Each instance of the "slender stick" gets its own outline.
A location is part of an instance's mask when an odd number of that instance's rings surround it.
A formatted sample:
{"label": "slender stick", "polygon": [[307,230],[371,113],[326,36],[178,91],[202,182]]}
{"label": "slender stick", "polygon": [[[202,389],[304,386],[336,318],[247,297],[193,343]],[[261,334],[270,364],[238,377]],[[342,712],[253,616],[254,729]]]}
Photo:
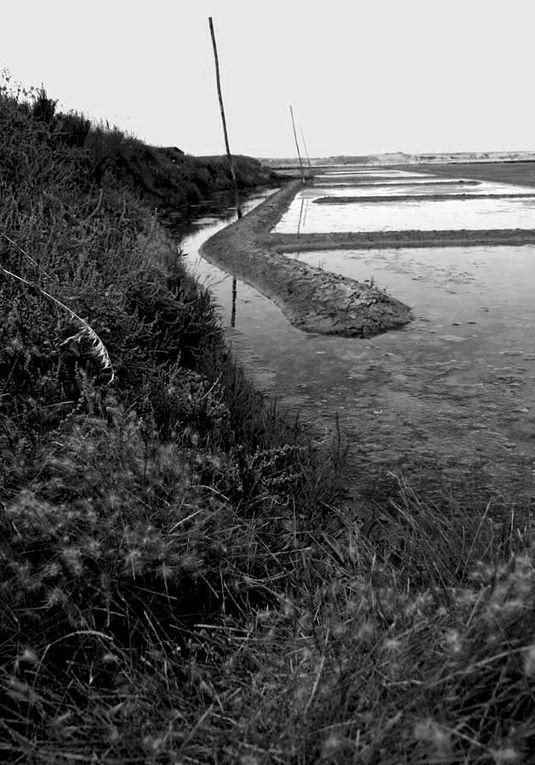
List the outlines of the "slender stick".
{"label": "slender stick", "polygon": [[218,55],[215,35],[212,17],[209,17],[209,24],[213,48],[216,74],[217,89],[226,150],[234,192],[236,210],[238,219],[242,218],[242,213],[239,196],[236,176],[230,150],[228,136],[224,107],[222,95]]}
{"label": "slender stick", "polygon": [[301,135],[306,157],[307,159],[309,169],[310,168],[312,167],[306,144],[304,135],[302,127],[301,128]]}
{"label": "slender stick", "polygon": [[292,122],[294,137],[297,150],[302,181],[303,185],[305,184],[305,177],[304,173],[302,160],[298,142],[292,106],[290,104],[290,110]]}

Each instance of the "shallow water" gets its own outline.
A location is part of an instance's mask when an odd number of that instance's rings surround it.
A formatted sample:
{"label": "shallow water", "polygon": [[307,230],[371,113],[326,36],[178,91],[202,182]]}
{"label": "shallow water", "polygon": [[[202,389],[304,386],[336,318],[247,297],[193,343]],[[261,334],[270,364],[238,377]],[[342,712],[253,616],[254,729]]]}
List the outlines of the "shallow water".
{"label": "shallow water", "polygon": [[[451,317],[461,324],[476,320],[480,330],[494,322],[497,313],[501,321],[517,328],[518,338],[527,347],[532,346],[535,335],[535,302],[532,298],[535,275],[535,245],[516,247],[499,246],[491,247],[402,248],[379,250],[330,250],[300,253],[286,253],[286,256],[364,282],[371,282],[411,306],[416,314],[425,318],[428,323],[440,323]],[[414,324],[405,331],[414,331]]]}
{"label": "shallow water", "polygon": [[441,185],[446,185],[453,182],[462,183],[468,188],[479,186],[481,182],[470,180],[460,179],[446,179],[421,177],[421,175],[416,176],[396,177],[371,175],[365,178],[360,178],[354,174],[335,177],[328,177],[324,175],[318,176],[314,179],[313,186],[324,185],[335,187],[349,185],[360,186],[366,188],[372,186],[390,186],[395,187],[409,183],[416,184],[429,185],[435,187]]}
{"label": "shallow water", "polygon": [[[313,186],[307,186],[298,193],[273,231],[289,234],[390,231],[405,231],[509,229],[535,229],[535,195],[533,189],[515,185],[439,177],[430,174],[393,170],[354,169],[347,168],[317,174]],[[425,199],[436,194],[445,195],[463,195],[463,199]],[[359,201],[358,197],[389,197],[389,200],[371,200]],[[314,199],[324,199],[333,198],[333,203],[314,204]],[[499,199],[500,195],[514,195],[519,198]],[[338,197],[347,197],[343,204],[335,202]]]}
{"label": "shallow water", "polygon": [[415,320],[403,329],[366,340],[304,333],[289,324],[279,308],[253,288],[237,281],[233,308],[233,278],[197,257],[196,248],[225,222],[217,222],[182,243],[190,266],[203,282],[209,284],[233,348],[258,387],[279,400],[281,407],[311,423],[318,439],[334,432],[336,416],[349,442],[350,482],[357,491],[374,483],[386,471],[402,471],[417,486],[433,473],[455,486],[475,469],[481,474],[485,487],[516,486],[535,465],[535,311],[531,293],[535,274],[535,247],[491,247],[419,249],[300,253],[299,259],[363,280],[371,279],[413,307]]}
{"label": "shallow water", "polygon": [[[345,232],[457,230],[512,229],[535,229],[535,198],[532,191],[526,198],[512,199],[479,199],[474,195],[466,199],[437,200],[400,200],[395,205],[391,202],[357,202],[340,205],[312,204],[308,206],[306,221],[302,222],[301,199],[296,197],[273,231],[287,234],[300,233],[326,233]],[[348,189],[346,188],[343,196],[351,196]]]}
{"label": "shallow water", "polygon": [[465,185],[460,178],[458,181],[424,181],[396,183],[377,183],[366,185],[356,185],[352,184],[332,186],[324,185],[315,185],[311,187],[306,187],[296,195],[296,200],[313,200],[322,197],[331,197],[335,200],[340,197],[390,196],[394,199],[400,196],[416,194],[423,196],[441,194],[462,194],[468,197],[475,197],[483,195],[493,195],[511,194],[529,197],[535,197],[534,188],[528,188],[496,183],[480,183],[476,185]]}
{"label": "shallow water", "polygon": [[[188,269],[202,285],[209,289],[216,304],[224,327],[230,330],[233,316],[236,312],[238,325],[247,324],[251,319],[255,320],[258,312],[260,321],[263,309],[258,307],[271,302],[251,287],[242,282],[237,282],[239,286],[237,294],[233,300],[233,276],[203,259],[198,250],[207,239],[236,219],[235,209],[230,205],[217,216],[199,219],[190,228],[190,233],[181,239],[180,247],[184,254],[181,256]],[[242,210],[245,215],[276,191],[272,189],[252,194],[242,203]]]}
{"label": "shallow water", "polygon": [[346,177],[359,178],[366,179],[370,177],[389,178],[393,179],[398,178],[419,177],[419,174],[398,170],[383,170],[379,169],[359,170],[355,170],[350,167],[346,168],[322,172],[315,177],[322,179]]}

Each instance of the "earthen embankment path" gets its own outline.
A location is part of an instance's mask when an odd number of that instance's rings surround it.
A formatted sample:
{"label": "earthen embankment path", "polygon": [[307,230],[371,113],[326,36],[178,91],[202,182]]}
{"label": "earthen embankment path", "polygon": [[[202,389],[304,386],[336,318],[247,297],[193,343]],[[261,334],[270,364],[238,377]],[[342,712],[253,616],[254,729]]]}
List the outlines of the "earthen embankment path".
{"label": "earthen embankment path", "polygon": [[305,331],[354,337],[369,337],[407,324],[412,317],[408,306],[383,291],[341,275],[336,274],[289,259],[279,253],[271,246],[269,233],[300,187],[300,182],[293,182],[242,218],[216,234],[203,245],[201,252],[204,257],[257,289],[276,303],[295,326]]}
{"label": "earthen embankment path", "polygon": [[470,246],[487,245],[491,246],[510,245],[518,246],[535,243],[535,230],[517,229],[509,229],[463,230],[422,230],[355,232],[309,233],[294,234],[278,233],[270,234],[269,245],[275,252],[294,252],[320,250],[386,249],[414,247],[416,248],[429,247]]}

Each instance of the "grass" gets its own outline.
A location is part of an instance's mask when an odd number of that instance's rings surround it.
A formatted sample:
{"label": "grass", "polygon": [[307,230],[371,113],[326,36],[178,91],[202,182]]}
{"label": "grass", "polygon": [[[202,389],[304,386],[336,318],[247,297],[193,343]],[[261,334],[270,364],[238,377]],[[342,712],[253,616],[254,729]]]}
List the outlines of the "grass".
{"label": "grass", "polygon": [[[108,153],[118,133],[97,132],[74,117],[69,141],[42,93],[29,103],[4,90],[0,94],[0,147],[4,159],[0,188],[0,374],[0,752],[7,763],[296,763],[529,763],[534,746],[535,608],[531,507],[526,500],[495,501],[467,486],[460,496],[418,497],[399,475],[383,493],[357,507],[343,493],[343,443],[315,444],[298,423],[288,423],[254,390],[227,350],[210,298],[172,257],[165,231],[152,211],[154,196],[113,160],[100,175],[94,173],[99,134]],[[95,339],[80,330],[87,325],[108,353],[115,376],[95,351]]]}

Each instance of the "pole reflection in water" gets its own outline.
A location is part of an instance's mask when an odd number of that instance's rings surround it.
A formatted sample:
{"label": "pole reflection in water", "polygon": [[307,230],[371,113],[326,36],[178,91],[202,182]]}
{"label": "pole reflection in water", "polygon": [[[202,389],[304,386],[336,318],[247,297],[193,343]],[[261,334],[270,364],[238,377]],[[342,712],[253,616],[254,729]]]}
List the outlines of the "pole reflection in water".
{"label": "pole reflection in water", "polygon": [[300,209],[298,224],[297,229],[297,235],[301,234],[300,233],[301,226],[303,217],[304,199],[305,198],[301,198],[301,202]]}
{"label": "pole reflection in water", "polygon": [[298,223],[297,230],[297,235],[301,234],[301,229],[305,227],[307,214],[308,210],[309,200],[303,197],[301,200],[300,210]]}
{"label": "pole reflection in water", "polygon": [[236,320],[236,311],[237,289],[237,279],[233,276],[232,283],[232,292],[231,313],[231,317],[230,322],[231,328],[235,328]]}

